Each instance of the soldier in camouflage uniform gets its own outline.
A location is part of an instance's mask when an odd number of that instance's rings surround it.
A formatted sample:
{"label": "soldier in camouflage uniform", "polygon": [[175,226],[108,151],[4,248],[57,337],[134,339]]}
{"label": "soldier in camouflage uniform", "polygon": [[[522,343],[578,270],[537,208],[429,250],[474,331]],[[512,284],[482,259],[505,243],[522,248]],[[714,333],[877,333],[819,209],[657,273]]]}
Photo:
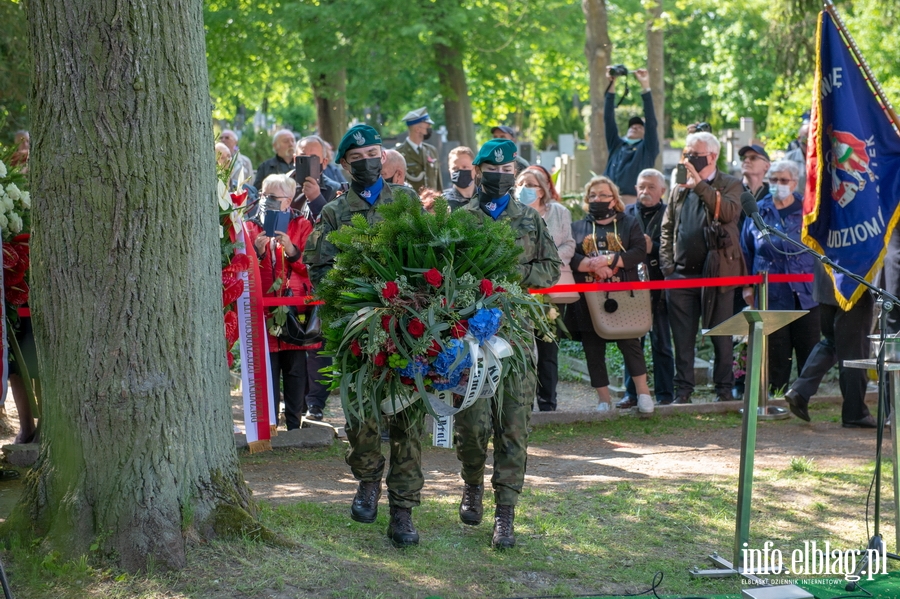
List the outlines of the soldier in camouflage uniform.
{"label": "soldier in camouflage uniform", "polygon": [[407,166],[406,182],[421,194],[425,188],[439,192],[443,189],[441,183],[441,173],[438,153],[435,147],[425,142],[431,136],[433,123],[428,114],[425,107],[407,113],[403,118],[408,128],[408,137],[404,142],[397,144],[395,149],[404,156]]}
{"label": "soldier in camouflage uniform", "polygon": [[[358,125],[349,130],[339,145],[334,159],[351,173],[352,181],[348,192],[325,205],[305,247],[304,260],[308,267],[311,281],[316,285],[333,265],[338,249],[325,238],[329,233],[350,222],[353,215],[362,213],[371,224],[382,219],[375,211],[378,206],[392,202],[399,194],[419,199],[409,187],[387,184],[381,176],[384,154],[380,135],[370,126]],[[417,544],[419,537],[411,521],[411,508],[419,505],[424,479],[421,466],[421,439],[425,424],[421,416],[412,420],[405,416],[407,410],[391,418],[389,426],[390,444],[390,463],[386,477],[391,515],[388,534],[394,545],[399,547]],[[351,519],[369,524],[375,521],[385,463],[381,448],[379,425],[380,415],[373,415],[361,421],[347,421],[346,428],[349,444],[346,460],[359,484],[351,508]]]}
{"label": "soldier in camouflage uniform", "polygon": [[[494,460],[493,486],[496,505],[492,541],[493,548],[504,549],[514,546],[514,509],[523,486],[526,467],[528,426],[536,389],[535,366],[532,362],[525,377],[504,375],[501,396],[480,401],[457,415],[455,421],[455,440],[458,457],[462,463],[461,475],[465,484],[458,515],[464,524],[475,525],[481,522],[483,514],[484,473],[488,442],[493,434]],[[544,288],[552,286],[559,278],[561,264],[554,241],[538,212],[512,198],[511,191],[515,183],[515,160],[517,152],[514,142],[503,139],[494,139],[483,145],[473,163],[482,175],[482,184],[470,202],[460,208],[469,211],[481,220],[488,218],[505,222],[516,232],[516,243],[524,250],[519,259],[520,284],[525,288]]]}

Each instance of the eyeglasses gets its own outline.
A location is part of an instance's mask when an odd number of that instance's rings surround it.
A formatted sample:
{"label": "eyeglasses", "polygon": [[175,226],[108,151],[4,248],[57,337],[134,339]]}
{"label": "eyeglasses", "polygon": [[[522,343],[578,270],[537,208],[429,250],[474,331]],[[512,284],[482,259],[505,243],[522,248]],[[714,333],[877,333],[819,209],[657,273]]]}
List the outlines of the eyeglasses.
{"label": "eyeglasses", "polygon": [[790,184],[790,183],[795,180],[791,178],[778,178],[770,177],[770,182],[772,182],[778,184]]}
{"label": "eyeglasses", "polygon": [[692,152],[684,154],[684,158],[691,159],[699,157],[707,156],[711,153],[709,152],[703,153],[698,153]]}
{"label": "eyeglasses", "polygon": [[747,153],[741,158],[742,162],[747,161],[765,160],[765,158],[756,154]]}
{"label": "eyeglasses", "polygon": [[614,194],[589,194],[587,199],[592,200],[597,199],[606,200],[614,198]]}
{"label": "eyeglasses", "polygon": [[267,194],[263,197],[267,200],[273,200],[271,201],[282,199],[293,199],[289,196],[278,196],[271,194]]}
{"label": "eyeglasses", "polygon": [[710,124],[705,122],[698,122],[694,127],[696,132],[707,132],[711,133],[712,129]]}

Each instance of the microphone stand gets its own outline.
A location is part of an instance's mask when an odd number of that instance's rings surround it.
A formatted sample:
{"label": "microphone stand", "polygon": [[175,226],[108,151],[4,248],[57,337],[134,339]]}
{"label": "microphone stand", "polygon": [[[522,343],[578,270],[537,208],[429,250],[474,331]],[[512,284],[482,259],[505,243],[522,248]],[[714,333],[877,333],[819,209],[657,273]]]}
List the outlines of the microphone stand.
{"label": "microphone stand", "polygon": [[[781,231],[766,224],[757,212],[750,214],[754,224],[767,236],[772,234],[815,258],[821,263],[849,277],[874,293],[877,303],[882,304],[879,317],[880,343],[877,359],[878,387],[878,398],[876,440],[874,526],[874,534],[869,541],[867,549],[855,572],[857,577],[865,572],[874,556],[874,565],[877,569],[879,555],[884,555],[895,560],[900,560],[900,555],[887,552],[880,531],[881,487],[882,448],[888,403],[885,364],[885,353],[887,314],[900,305],[900,299],[885,290],[870,283],[864,278],[842,267],[826,256],[793,239]],[[845,590],[852,592],[859,586],[856,581],[847,583]]]}

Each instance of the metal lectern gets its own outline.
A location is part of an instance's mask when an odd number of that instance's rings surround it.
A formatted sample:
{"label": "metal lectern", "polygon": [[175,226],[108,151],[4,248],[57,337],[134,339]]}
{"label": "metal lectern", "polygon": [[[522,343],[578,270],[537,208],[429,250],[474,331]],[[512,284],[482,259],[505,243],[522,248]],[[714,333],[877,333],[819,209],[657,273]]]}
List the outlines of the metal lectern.
{"label": "metal lectern", "polygon": [[709,556],[710,561],[719,568],[708,570],[692,569],[689,574],[693,577],[724,577],[736,575],[766,574],[762,571],[750,572],[741,563],[742,550],[749,547],[749,533],[756,430],[760,393],[768,393],[763,387],[765,383],[764,344],[766,336],[803,316],[807,310],[745,310],[702,334],[709,336],[728,336],[743,335],[749,329],[749,340],[742,424],[742,438],[733,562],[729,562],[716,553]]}

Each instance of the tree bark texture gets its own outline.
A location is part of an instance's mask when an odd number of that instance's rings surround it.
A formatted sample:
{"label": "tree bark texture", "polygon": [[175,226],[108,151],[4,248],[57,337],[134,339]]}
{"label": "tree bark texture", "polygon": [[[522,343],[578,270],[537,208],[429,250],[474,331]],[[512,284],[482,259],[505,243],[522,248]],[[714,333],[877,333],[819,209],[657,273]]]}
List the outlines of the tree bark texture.
{"label": "tree bark texture", "polygon": [[435,57],[443,100],[448,140],[458,140],[461,145],[477,150],[477,144],[466,78],[461,51],[462,39],[454,48],[438,42],[434,45]]}
{"label": "tree bark texture", "polygon": [[336,149],[347,128],[346,109],[346,69],[341,69],[330,74],[321,73],[311,77],[317,112],[317,128],[320,136]]}
{"label": "tree bark texture", "polygon": [[603,123],[605,90],[607,86],[606,71],[611,53],[611,44],[607,28],[608,18],[605,0],[582,0],[582,7],[586,22],[586,33],[585,54],[589,69],[589,82],[591,109],[590,132],[590,141],[592,160],[592,171],[600,175],[605,170],[608,154],[605,138],[605,128]]}
{"label": "tree bark texture", "polygon": [[[646,38],[648,55],[647,61],[654,107],[658,123],[657,128],[658,138],[661,144],[665,137],[666,128],[665,121],[664,48],[664,41],[663,24],[661,19],[663,8],[663,0],[657,0],[647,8]],[[662,170],[663,162],[662,147],[656,159],[655,168]]]}
{"label": "tree bark texture", "polygon": [[32,305],[44,400],[41,454],[11,523],[44,539],[45,545],[66,555],[84,554],[95,541],[102,553],[130,571],[142,569],[150,562],[174,569],[185,565],[186,540],[212,534],[210,524],[221,507],[253,510],[234,447],[223,332],[215,171],[201,0],[142,2],[135,0],[83,0],[77,3],[31,0],[27,6],[33,57],[31,185],[33,202]]}

